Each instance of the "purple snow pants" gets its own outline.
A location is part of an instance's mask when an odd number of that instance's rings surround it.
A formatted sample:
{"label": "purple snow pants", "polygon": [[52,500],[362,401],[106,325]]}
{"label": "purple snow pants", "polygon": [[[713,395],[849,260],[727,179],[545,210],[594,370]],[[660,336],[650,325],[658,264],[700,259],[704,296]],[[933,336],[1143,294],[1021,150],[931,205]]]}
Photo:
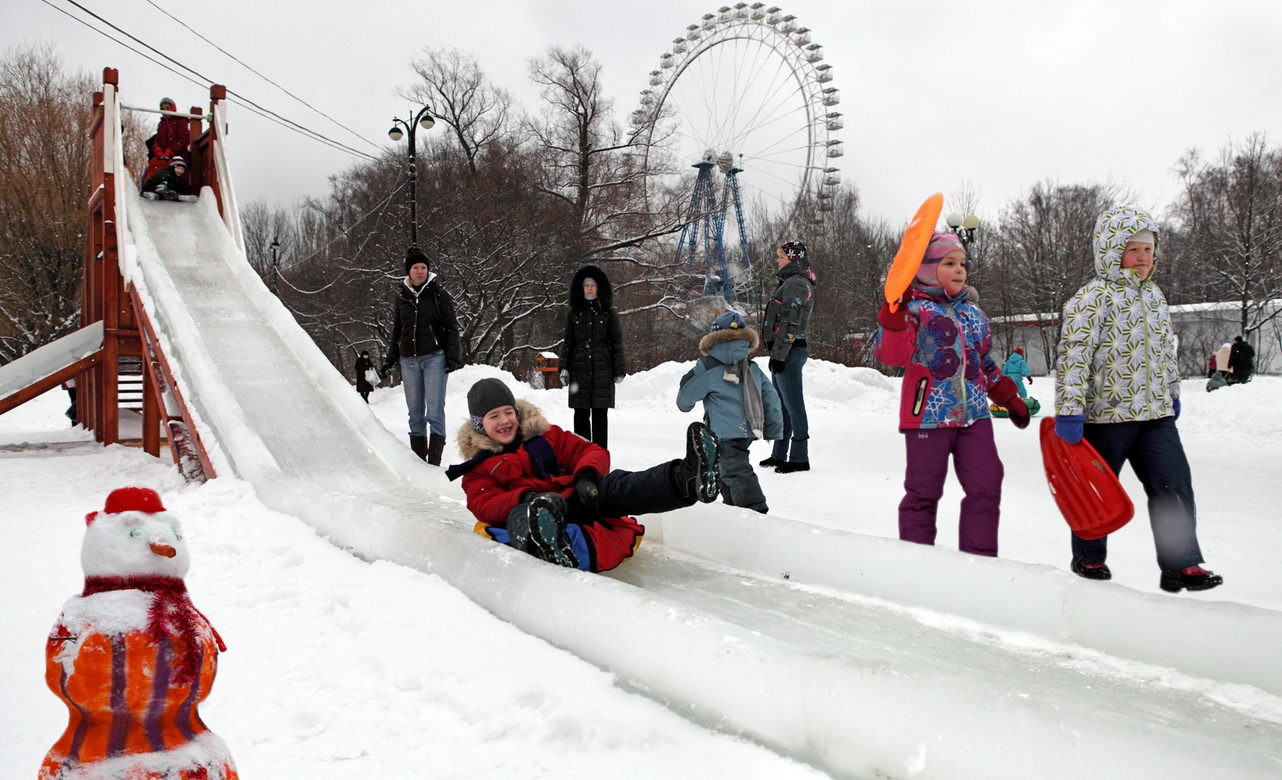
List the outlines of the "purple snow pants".
{"label": "purple snow pants", "polygon": [[899,531],[901,540],[933,545],[936,537],[936,516],[938,502],[943,492],[950,454],[958,478],[965,492],[961,505],[959,529],[959,547],[961,551],[984,556],[996,556],[1000,498],[1004,470],[996,450],[991,419],[982,419],[967,427],[905,431],[907,462],[904,497],[899,504]]}

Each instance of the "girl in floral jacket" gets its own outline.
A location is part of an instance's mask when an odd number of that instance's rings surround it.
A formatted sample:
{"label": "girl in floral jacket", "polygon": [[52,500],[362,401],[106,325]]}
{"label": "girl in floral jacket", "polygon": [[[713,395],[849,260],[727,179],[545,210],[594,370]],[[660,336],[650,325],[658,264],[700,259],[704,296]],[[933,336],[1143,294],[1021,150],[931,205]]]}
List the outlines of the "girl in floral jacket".
{"label": "girl in floral jacket", "polygon": [[950,455],[966,496],[961,503],[959,546],[962,551],[985,556],[997,556],[997,533],[1003,468],[996,449],[987,399],[1009,409],[1010,419],[1021,429],[1029,424],[1029,413],[1013,382],[1004,375],[990,355],[991,336],[987,317],[975,302],[966,281],[972,263],[955,233],[934,233],[914,282],[894,313],[885,303],[878,315],[879,329],[875,346],[877,358],[886,364],[905,367],[901,398],[900,429],[905,435],[907,454],[905,495],[899,506],[900,539],[925,544],[935,543],[937,502],[942,495]]}

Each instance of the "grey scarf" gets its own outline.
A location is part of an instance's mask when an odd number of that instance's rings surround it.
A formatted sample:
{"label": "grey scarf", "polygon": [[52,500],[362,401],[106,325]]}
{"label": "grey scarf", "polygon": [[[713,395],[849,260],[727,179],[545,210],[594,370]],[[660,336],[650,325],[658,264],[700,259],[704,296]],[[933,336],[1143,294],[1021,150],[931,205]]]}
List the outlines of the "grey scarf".
{"label": "grey scarf", "polygon": [[761,391],[755,378],[749,367],[750,358],[744,358],[736,363],[726,367],[723,377],[727,382],[741,385],[745,418],[750,430],[757,439],[763,438],[764,426],[764,414]]}

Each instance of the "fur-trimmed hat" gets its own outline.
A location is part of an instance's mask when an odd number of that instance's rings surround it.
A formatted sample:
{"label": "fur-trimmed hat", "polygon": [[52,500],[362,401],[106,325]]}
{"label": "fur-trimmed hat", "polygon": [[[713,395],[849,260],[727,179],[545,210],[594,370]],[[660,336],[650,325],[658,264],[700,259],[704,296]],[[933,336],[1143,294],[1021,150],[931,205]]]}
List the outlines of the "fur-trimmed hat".
{"label": "fur-trimmed hat", "polygon": [[405,257],[405,271],[407,275],[412,267],[416,264],[421,263],[427,266],[430,272],[431,265],[427,256],[419,246],[415,245],[410,247],[407,251]]}
{"label": "fur-trimmed hat", "polygon": [[486,414],[492,410],[504,406],[516,406],[516,401],[512,392],[505,383],[498,379],[490,377],[479,380],[468,390],[467,395],[468,409],[473,429],[477,431],[483,430],[482,421]]}

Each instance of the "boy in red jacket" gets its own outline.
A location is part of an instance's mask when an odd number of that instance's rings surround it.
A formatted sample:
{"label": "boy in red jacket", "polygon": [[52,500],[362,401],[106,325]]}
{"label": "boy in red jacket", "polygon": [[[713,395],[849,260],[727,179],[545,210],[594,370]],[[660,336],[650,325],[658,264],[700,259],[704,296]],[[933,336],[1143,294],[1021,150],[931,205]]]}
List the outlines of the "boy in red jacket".
{"label": "boy in red jacket", "polygon": [[477,533],[561,566],[597,572],[613,569],[632,554],[645,530],[631,515],[669,511],[696,503],[716,501],[720,488],[716,437],[702,422],[693,423],[688,427],[685,456],[638,472],[611,470],[608,450],[548,422],[536,406],[515,399],[509,388],[499,379],[487,378],[474,383],[467,395],[470,419],[458,432],[459,449],[465,461],[446,470],[451,481],[461,476],[469,510],[478,518]]}

